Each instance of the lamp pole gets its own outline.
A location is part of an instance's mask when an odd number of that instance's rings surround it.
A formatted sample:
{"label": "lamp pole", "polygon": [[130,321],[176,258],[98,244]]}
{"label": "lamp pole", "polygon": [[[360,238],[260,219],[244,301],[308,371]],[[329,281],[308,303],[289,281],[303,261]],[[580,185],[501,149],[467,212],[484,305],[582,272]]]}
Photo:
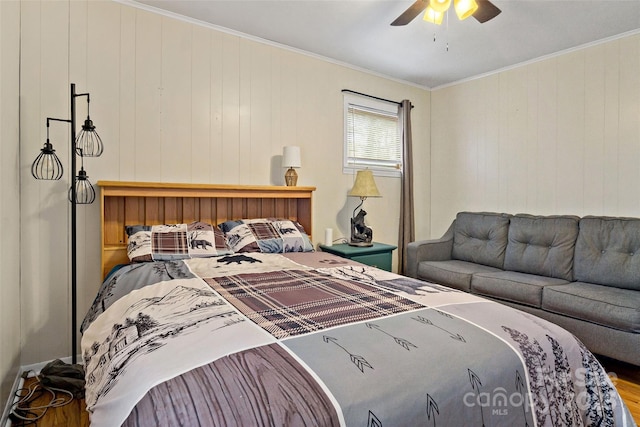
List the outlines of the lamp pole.
{"label": "lamp pole", "polygon": [[[71,229],[72,233],[71,252],[71,294],[72,316],[71,322],[72,326],[72,362],[74,365],[77,361],[76,347],[77,345],[77,185],[77,163],[76,158],[77,154],[76,145],[76,97],[86,96],[89,102],[89,93],[76,93],[75,84],[71,82],[71,93],[70,97],[71,115],[71,157],[72,183],[70,191],[71,209]],[[83,156],[82,151],[79,156]]]}
{"label": "lamp pole", "polygon": [[71,109],[71,164],[72,174],[71,197],[71,229],[72,233],[71,242],[71,297],[72,313],[71,317],[72,337],[72,363],[76,364],[77,360],[76,351],[77,329],[77,303],[76,305],[77,295],[77,232],[76,228],[77,224],[77,205],[76,182],[76,152],[75,148],[76,132],[76,109],[75,100],[76,96],[75,89],[75,84],[71,82],[71,97],[70,101]]}

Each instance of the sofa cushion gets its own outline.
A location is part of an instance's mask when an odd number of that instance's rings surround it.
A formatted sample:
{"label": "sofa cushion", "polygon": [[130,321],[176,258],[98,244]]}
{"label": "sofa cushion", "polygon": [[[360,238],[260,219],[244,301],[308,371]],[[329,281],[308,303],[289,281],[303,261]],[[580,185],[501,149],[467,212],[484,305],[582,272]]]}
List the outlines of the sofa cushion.
{"label": "sofa cushion", "polygon": [[452,287],[466,292],[470,292],[471,279],[473,274],[481,272],[494,272],[501,271],[499,269],[469,262],[456,260],[449,260],[445,261],[423,261],[418,264],[418,278],[440,284]]}
{"label": "sofa cushion", "polygon": [[508,234],[508,243],[506,249],[504,263],[504,270],[508,270],[563,279],[571,281],[573,277],[573,259],[575,244],[578,234],[580,217],[574,216],[538,216],[519,214],[511,217]]}
{"label": "sofa cushion", "polygon": [[457,214],[454,226],[454,233],[452,255],[453,259],[471,262],[501,269],[503,266],[509,226],[509,215],[496,213],[485,213],[461,212]]}
{"label": "sofa cushion", "polygon": [[565,285],[555,286],[548,286],[543,289],[542,308],[550,312],[556,313],[629,332],[640,333],[640,293],[632,290],[581,282],[573,282]]}
{"label": "sofa cushion", "polygon": [[574,259],[574,277],[578,281],[629,289],[640,291],[640,219],[587,216],[580,220],[580,228],[576,245]]}
{"label": "sofa cushion", "polygon": [[498,271],[500,272],[482,273],[474,274],[471,281],[471,292],[477,294],[528,305],[534,307],[540,308],[542,304],[542,291],[545,286],[566,284],[570,282],[562,279],[510,271]]}

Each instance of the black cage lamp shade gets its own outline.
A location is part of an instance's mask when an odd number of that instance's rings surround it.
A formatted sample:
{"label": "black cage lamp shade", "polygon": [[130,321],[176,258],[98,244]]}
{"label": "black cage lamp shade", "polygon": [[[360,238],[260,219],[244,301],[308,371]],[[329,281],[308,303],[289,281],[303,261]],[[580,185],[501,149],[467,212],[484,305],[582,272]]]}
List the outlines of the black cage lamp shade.
{"label": "black cage lamp shade", "polygon": [[55,153],[55,150],[47,137],[47,141],[42,148],[40,153],[32,164],[31,169],[32,176],[36,179],[41,180],[59,180],[63,175],[63,166],[60,160]]}
{"label": "black cage lamp shade", "polygon": [[[103,151],[103,144],[101,138],[95,130],[95,127],[88,113],[87,117],[82,126],[81,130],[78,134],[75,141],[75,149],[77,154],[82,157],[99,157]],[[87,108],[89,111],[89,95],[87,95]]]}
{"label": "black cage lamp shade", "polygon": [[[96,196],[95,191],[91,183],[88,179],[86,172],[82,166],[75,180],[75,188],[76,204],[90,204],[94,202]],[[68,198],[69,196],[69,201],[73,201],[72,187],[70,188]]]}

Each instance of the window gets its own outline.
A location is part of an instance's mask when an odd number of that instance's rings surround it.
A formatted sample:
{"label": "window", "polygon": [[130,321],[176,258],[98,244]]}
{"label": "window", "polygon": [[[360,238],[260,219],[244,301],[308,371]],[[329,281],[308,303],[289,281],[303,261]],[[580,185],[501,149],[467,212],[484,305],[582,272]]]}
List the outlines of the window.
{"label": "window", "polygon": [[401,141],[402,129],[402,122],[399,115],[399,109],[397,104],[378,100],[352,94],[344,93],[344,155],[343,172],[348,173],[367,168],[373,170],[375,175],[400,176],[402,169],[402,145]]}

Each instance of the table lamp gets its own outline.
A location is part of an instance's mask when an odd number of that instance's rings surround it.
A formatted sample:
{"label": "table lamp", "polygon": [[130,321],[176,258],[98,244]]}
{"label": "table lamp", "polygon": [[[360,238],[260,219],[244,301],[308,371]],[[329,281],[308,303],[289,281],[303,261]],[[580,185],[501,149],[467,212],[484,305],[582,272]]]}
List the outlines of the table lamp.
{"label": "table lamp", "polygon": [[298,176],[294,168],[298,168],[301,167],[300,147],[296,146],[286,146],[283,148],[282,167],[288,169],[285,174],[285,181],[287,186],[296,186],[297,182]]}
{"label": "table lamp", "polygon": [[356,210],[362,206],[366,198],[371,197],[381,197],[378,189],[375,183],[372,171],[367,169],[357,172],[356,178],[353,187],[348,194],[348,196],[360,197],[361,203],[354,209],[351,221],[351,233],[349,245],[354,246],[372,246],[372,229],[364,224],[364,218],[367,212],[362,209],[356,214]]}

